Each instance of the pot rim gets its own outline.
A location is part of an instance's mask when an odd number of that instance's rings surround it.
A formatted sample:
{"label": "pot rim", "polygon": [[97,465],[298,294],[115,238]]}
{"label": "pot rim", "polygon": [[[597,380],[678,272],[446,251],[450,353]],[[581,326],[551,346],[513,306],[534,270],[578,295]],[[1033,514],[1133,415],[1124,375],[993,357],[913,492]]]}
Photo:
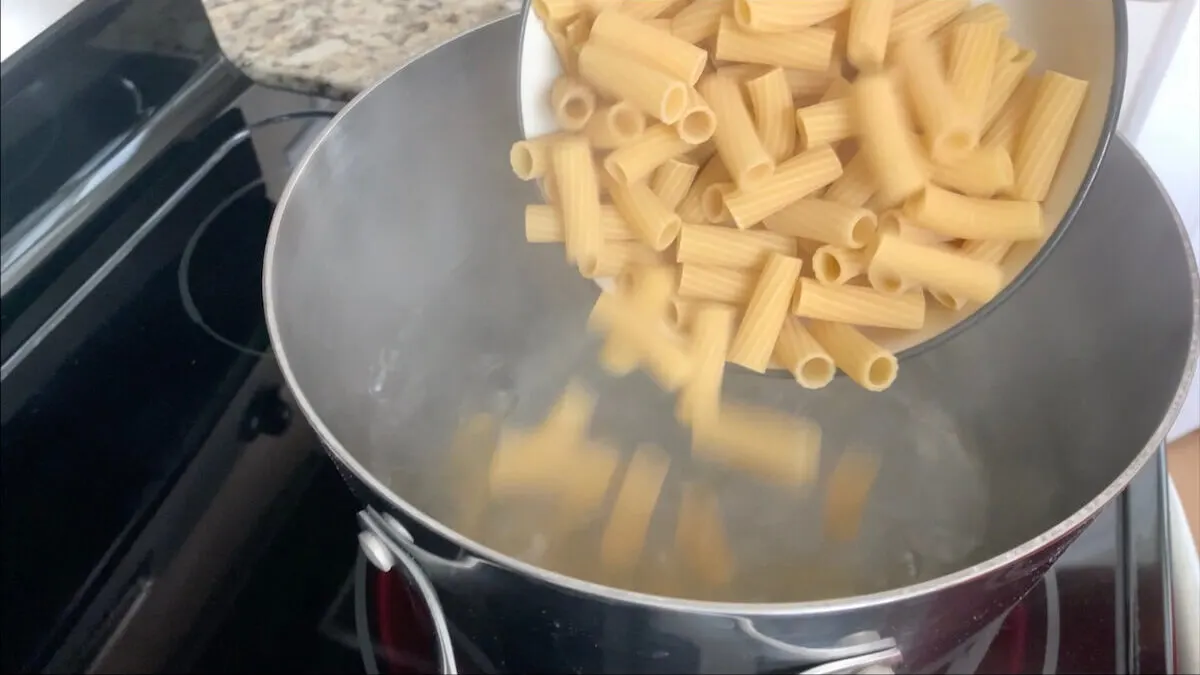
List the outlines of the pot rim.
{"label": "pot rim", "polygon": [[[865,595],[815,601],[776,603],[745,603],[692,600],[639,593],[578,579],[527,563],[489,548],[462,535],[399,497],[346,450],[320,417],[297,382],[281,339],[274,301],[274,256],[285,206],[304,168],[341,118],[397,72],[439,47],[435,47],[394,70],[350,101],[322,131],[290,177],[273,216],[264,259],[263,285],[265,317],[276,360],[299,406],[332,457],[394,508],[470,555],[495,566],[527,575],[549,585],[585,596],[691,614],[710,614],[756,617],[830,614],[904,601],[969,582],[1002,569],[1062,539],[1088,522],[1097,512],[1123,490],[1159,448],[1185,401],[1200,351],[1200,336],[1193,332],[1180,383],[1162,422],[1126,469],[1098,495],[1053,528],[1008,551],[961,570],[920,583]],[[1123,92],[1126,43],[1126,12],[1123,0],[1114,0],[1115,37],[1114,82],[1102,137],[1085,180],[1062,225],[1021,275],[992,303],[975,314],[980,318],[1029,278],[1082,205],[1083,197],[1093,182],[1114,130]],[[1194,256],[1186,256],[1192,284],[1193,327],[1200,325],[1200,277]],[[1190,241],[1173,203],[1170,207],[1184,247],[1190,249]],[[520,14],[502,17],[460,34],[456,39],[512,19]],[[1132,151],[1162,190],[1161,182],[1136,151]],[[909,355],[921,351],[924,345],[914,348]],[[942,334],[947,338],[962,328]],[[941,342],[942,335],[928,342]]]}

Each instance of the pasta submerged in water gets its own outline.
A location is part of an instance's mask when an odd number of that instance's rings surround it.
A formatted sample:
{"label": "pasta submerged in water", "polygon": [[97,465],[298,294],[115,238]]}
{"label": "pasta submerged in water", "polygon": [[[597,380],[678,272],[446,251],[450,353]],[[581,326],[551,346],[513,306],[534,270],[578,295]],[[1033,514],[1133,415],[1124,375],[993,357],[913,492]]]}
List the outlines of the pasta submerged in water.
{"label": "pasta submerged in water", "polygon": [[[676,419],[691,430],[693,463],[788,490],[813,483],[818,475],[821,429],[809,421],[721,399],[726,362],[754,372],[783,367],[805,389],[821,389],[840,371],[868,391],[884,391],[900,376],[897,358],[860,329],[921,330],[930,307],[956,312],[996,297],[1006,280],[1001,265],[1016,242],[1041,242],[1052,230],[1041,211],[1088,90],[1088,83],[1057,72],[1030,74],[1037,55],[1005,36],[1011,21],[1000,6],[960,0],[536,0],[534,4],[562,61],[563,72],[546,95],[561,130],[514,144],[509,160],[519,179],[542,181],[548,203],[527,208],[524,231],[530,244],[561,243],[582,277],[619,280],[595,302],[588,328],[604,336],[600,364],[615,377],[640,369],[677,398]],[[629,584],[650,560],[650,534],[659,509],[677,494],[673,560],[687,561],[677,572],[711,590],[728,586],[738,573],[713,486],[688,474],[675,486],[670,477],[698,467],[669,463],[669,453],[644,443],[625,462],[610,444],[588,437],[592,400],[572,384],[540,428],[501,432],[484,493],[492,500],[533,493],[557,503],[556,532],[604,522],[595,554],[604,580]],[[881,459],[853,449],[836,464],[825,492],[825,536],[840,543],[856,536]],[[655,578],[674,578],[658,557]]]}

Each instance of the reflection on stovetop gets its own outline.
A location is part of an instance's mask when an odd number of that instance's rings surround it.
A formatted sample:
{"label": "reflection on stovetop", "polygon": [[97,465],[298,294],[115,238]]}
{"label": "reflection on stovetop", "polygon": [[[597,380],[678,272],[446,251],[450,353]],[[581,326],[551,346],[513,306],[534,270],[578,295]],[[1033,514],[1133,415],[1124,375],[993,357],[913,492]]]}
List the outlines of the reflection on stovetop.
{"label": "reflection on stovetop", "polygon": [[[354,672],[427,673],[436,661],[426,611],[396,573],[380,574],[357,557],[355,511],[359,508],[331,466],[322,466],[309,494],[253,575],[199,658],[176,666],[205,672]],[[938,673],[1114,673],[1167,672],[1171,628],[1166,620],[1165,524],[1162,511],[1164,464],[1157,460],[1143,470],[1120,499],[1105,509],[1036,588],[1003,618],[925,670]],[[477,648],[458,635],[454,642],[461,672],[497,672]]]}

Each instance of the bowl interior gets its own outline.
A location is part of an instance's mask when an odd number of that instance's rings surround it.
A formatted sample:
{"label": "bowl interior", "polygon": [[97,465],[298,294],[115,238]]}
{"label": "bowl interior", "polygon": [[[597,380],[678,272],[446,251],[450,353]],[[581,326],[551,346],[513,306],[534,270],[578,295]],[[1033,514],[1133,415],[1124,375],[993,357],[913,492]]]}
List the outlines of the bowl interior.
{"label": "bowl interior", "polygon": [[[1006,282],[1009,286],[1031,263],[1048,241],[1052,241],[1088,180],[1104,136],[1114,92],[1114,77],[1117,54],[1117,28],[1113,0],[1075,0],[1071,2],[1048,2],[1044,0],[993,0],[1011,16],[1012,24],[1008,34],[1025,48],[1037,51],[1032,73],[1054,70],[1090,82],[1087,96],[1053,185],[1044,204],[1047,237],[1040,241],[1021,242],[1013,248],[1003,264]],[[561,74],[560,64],[541,20],[531,11],[525,11],[520,52],[520,113],[523,133],[526,139],[558,130],[547,98],[554,79]],[[911,350],[950,330],[979,311],[984,306],[972,303],[957,312],[930,302],[925,328],[917,331],[869,330],[871,337],[896,353]],[[602,287],[609,288],[609,280],[597,280]],[[991,302],[1000,302],[1004,294]],[[1111,114],[1117,114],[1113,104]]]}

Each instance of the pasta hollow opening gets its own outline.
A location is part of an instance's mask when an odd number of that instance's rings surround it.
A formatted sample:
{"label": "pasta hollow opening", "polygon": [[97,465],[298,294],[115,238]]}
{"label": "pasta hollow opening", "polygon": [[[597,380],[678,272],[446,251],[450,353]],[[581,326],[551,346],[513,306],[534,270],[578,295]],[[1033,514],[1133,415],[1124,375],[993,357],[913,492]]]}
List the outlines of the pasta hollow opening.
{"label": "pasta hollow opening", "polygon": [[701,196],[701,208],[707,220],[711,222],[720,222],[725,211],[724,196],[720,183],[706,187]]}
{"label": "pasta hollow opening", "polygon": [[891,272],[884,270],[878,270],[870,274],[870,282],[876,289],[886,293],[899,293],[903,287],[903,280],[897,275]]}
{"label": "pasta hollow opening", "polygon": [[851,239],[855,246],[860,247],[865,247],[871,242],[874,236],[876,228],[876,220],[870,215],[864,215],[857,219],[852,228],[851,233]]}
{"label": "pasta hollow opening", "polygon": [[817,388],[828,384],[833,378],[835,370],[833,362],[825,357],[818,356],[807,359],[801,366],[799,373],[800,382],[806,386]]}
{"label": "pasta hollow opening", "polygon": [[518,143],[513,145],[510,151],[510,159],[511,165],[515,173],[523,180],[528,180],[533,177],[533,173],[535,161],[533,154],[527,144],[523,143]]}
{"label": "pasta hollow opening", "polygon": [[931,294],[938,303],[948,308],[958,311],[964,308],[966,303],[964,299],[955,296],[940,290],[938,291],[931,291]]}
{"label": "pasta hollow opening", "polygon": [[652,243],[652,247],[658,251],[664,250],[672,242],[676,240],[679,235],[681,228],[681,220],[676,216],[663,226],[656,239]]}
{"label": "pasta hollow opening", "polygon": [[823,283],[834,283],[842,275],[842,267],[836,256],[826,251],[819,251],[814,254],[813,259],[814,269],[817,279]]}
{"label": "pasta hollow opening", "polygon": [[964,129],[953,129],[939,138],[934,149],[933,153],[934,157],[953,158],[960,158],[970,152],[976,144],[970,132]]}
{"label": "pasta hollow opening", "polygon": [[869,366],[867,374],[867,379],[871,386],[879,390],[888,388],[894,381],[897,375],[897,364],[893,357],[881,356],[874,359]]}
{"label": "pasta hollow opening", "polygon": [[626,139],[630,139],[640,134],[644,129],[644,121],[640,114],[635,110],[628,108],[613,108],[610,113],[609,120],[612,130],[621,137]]}
{"label": "pasta hollow opening", "polygon": [[679,125],[678,132],[681,138],[689,143],[696,144],[706,141],[714,135],[716,127],[715,117],[711,110],[702,108],[690,111],[683,117]]}
{"label": "pasta hollow opening", "polygon": [[591,107],[583,97],[577,96],[570,96],[563,103],[563,111],[566,118],[572,122],[581,126],[592,113]]}
{"label": "pasta hollow opening", "polygon": [[688,100],[688,96],[686,88],[678,84],[669,88],[663,97],[661,111],[661,120],[666,123],[671,123],[680,119],[683,115],[687,106]]}
{"label": "pasta hollow opening", "polygon": [[752,17],[752,9],[748,0],[736,0],[734,4],[734,12],[736,20],[743,26],[750,26]]}
{"label": "pasta hollow opening", "polygon": [[772,177],[774,170],[772,163],[768,162],[762,162],[754,164],[747,168],[746,173],[746,178],[753,183],[761,183]]}

